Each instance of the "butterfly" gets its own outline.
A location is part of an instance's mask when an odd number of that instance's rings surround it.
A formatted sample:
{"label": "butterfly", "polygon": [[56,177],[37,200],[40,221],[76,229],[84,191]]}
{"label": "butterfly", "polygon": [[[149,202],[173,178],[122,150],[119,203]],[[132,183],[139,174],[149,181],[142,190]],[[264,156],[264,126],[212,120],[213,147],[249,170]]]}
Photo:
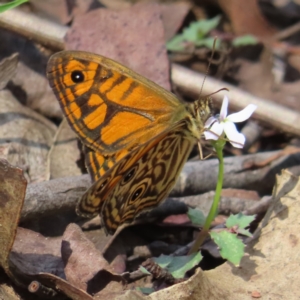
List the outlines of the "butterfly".
{"label": "butterfly", "polygon": [[108,58],[95,54],[79,51],[63,51],[55,54],[50,58],[47,67],[47,75],[50,84],[71,127],[77,134],[85,146],[87,168],[94,182],[79,201],[76,210],[79,215],[90,218],[100,213],[103,226],[108,234],[113,234],[122,224],[131,222],[144,211],[152,209],[165,199],[176,182],[182,168],[196,142],[199,142],[204,131],[204,123],[212,114],[212,106],[210,98],[199,99],[192,103],[185,103],[179,100],[175,95],[126,67]]}

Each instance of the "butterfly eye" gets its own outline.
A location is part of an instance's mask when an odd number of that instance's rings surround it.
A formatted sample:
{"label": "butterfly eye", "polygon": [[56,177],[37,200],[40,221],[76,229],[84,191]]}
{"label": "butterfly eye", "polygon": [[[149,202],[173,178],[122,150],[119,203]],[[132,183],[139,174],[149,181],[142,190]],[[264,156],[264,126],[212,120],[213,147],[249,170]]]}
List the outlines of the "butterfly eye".
{"label": "butterfly eye", "polygon": [[83,72],[79,70],[76,70],[71,73],[71,78],[74,83],[79,83],[83,82],[85,78]]}
{"label": "butterfly eye", "polygon": [[136,168],[134,168],[130,170],[125,176],[123,182],[126,183],[132,178],[136,170]]}

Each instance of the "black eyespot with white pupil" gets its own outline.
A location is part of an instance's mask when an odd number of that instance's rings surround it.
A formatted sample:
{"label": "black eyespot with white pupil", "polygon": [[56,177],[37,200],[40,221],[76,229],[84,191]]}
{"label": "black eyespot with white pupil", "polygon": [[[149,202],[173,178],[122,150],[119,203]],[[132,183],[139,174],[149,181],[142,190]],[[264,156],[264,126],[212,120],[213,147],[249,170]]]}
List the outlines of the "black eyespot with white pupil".
{"label": "black eyespot with white pupil", "polygon": [[133,176],[136,170],[136,168],[131,169],[125,176],[123,180],[125,184],[126,183],[127,183]]}
{"label": "black eyespot with white pupil", "polygon": [[141,187],[136,190],[135,191],[132,196],[131,199],[131,201],[135,201],[141,194],[143,192],[143,188]]}
{"label": "black eyespot with white pupil", "polygon": [[85,77],[83,72],[79,70],[76,70],[71,73],[71,78],[74,83],[80,83],[84,81]]}

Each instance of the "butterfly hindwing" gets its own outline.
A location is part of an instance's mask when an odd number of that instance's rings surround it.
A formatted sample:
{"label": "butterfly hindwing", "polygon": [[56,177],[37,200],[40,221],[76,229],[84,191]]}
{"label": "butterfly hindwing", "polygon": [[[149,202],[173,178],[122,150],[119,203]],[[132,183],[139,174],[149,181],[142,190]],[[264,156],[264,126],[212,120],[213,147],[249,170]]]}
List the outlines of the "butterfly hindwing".
{"label": "butterfly hindwing", "polygon": [[123,163],[115,166],[97,182],[93,185],[80,201],[79,205],[83,206],[90,202],[95,203],[102,203],[97,208],[102,218],[102,222],[108,233],[112,234],[121,224],[130,222],[143,211],[148,210],[158,205],[167,196],[174,185],[179,174],[194,144],[194,140],[184,134],[184,123],[178,127],[154,140],[145,147],[141,147],[124,158]]}
{"label": "butterfly hindwing", "polygon": [[94,169],[97,164],[101,165],[105,157],[99,155],[92,151],[88,150],[88,154],[86,157],[87,165],[93,177],[96,181],[87,191],[82,197],[79,201],[76,208],[77,214],[86,217],[90,218],[100,213],[101,213],[104,202],[108,200],[106,196],[113,188],[118,182],[121,178],[143,155],[147,153],[148,150],[152,148],[157,141],[154,138],[152,141],[133,150],[126,156],[115,164],[105,172],[103,176],[98,173],[94,173]]}

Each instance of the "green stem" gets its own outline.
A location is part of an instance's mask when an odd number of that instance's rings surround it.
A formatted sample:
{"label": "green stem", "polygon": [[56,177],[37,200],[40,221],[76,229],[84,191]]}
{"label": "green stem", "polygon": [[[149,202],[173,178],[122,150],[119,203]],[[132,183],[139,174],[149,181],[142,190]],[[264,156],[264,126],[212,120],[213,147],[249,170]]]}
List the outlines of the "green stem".
{"label": "green stem", "polygon": [[219,160],[219,166],[218,179],[216,189],[216,191],[212,205],[202,230],[199,233],[193,245],[188,254],[189,255],[194,253],[197,252],[200,247],[208,234],[210,226],[216,215],[221,195],[222,188],[223,184],[224,172],[223,148],[225,143],[219,143],[219,141],[218,140],[215,144],[215,148],[217,156]]}

